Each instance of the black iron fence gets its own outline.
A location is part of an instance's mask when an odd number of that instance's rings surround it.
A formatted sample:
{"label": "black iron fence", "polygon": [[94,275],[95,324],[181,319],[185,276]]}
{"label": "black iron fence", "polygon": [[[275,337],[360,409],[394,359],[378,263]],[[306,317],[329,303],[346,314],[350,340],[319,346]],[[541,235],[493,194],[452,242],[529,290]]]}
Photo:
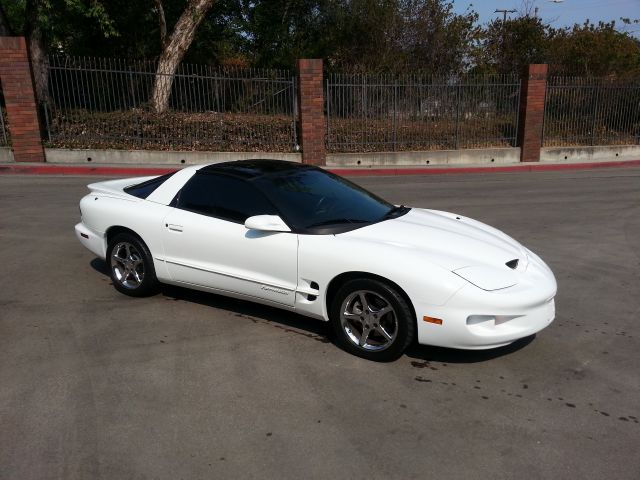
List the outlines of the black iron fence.
{"label": "black iron fence", "polygon": [[5,106],[3,92],[0,86],[0,146],[6,146],[10,144],[9,132],[7,127],[7,123]]}
{"label": "black iron fence", "polygon": [[548,81],[545,105],[544,134],[544,146],[582,146],[605,145],[640,145],[640,81],[624,81],[609,79],[569,77],[551,77]]}
{"label": "black iron fence", "polygon": [[227,68],[217,68],[200,65],[181,64],[173,79],[167,110],[157,114],[150,104],[154,83],[159,77],[156,73],[157,62],[98,58],[54,56],[50,58],[49,77],[49,99],[43,106],[47,135],[46,140],[49,146],[87,148],[140,148],[232,151],[290,151],[296,149],[296,81],[292,72],[279,70]]}
{"label": "black iron fence", "polygon": [[330,74],[326,82],[327,150],[345,152],[453,149],[515,146],[517,129],[520,88],[520,78],[514,75],[494,75],[447,77],[419,76],[358,75]]}
{"label": "black iron fence", "polygon": [[10,144],[9,134],[6,121],[6,113],[4,108],[0,107],[0,146],[6,146]]}
{"label": "black iron fence", "polygon": [[[280,70],[225,68],[182,64],[174,75],[166,111],[157,114],[151,103],[154,84],[169,77],[156,75],[157,62],[98,58],[55,56],[50,58],[49,77],[49,97],[42,106],[47,145],[52,147],[236,151],[294,151],[298,149],[297,80],[293,72]],[[330,152],[350,152],[459,149],[516,146],[521,83],[518,75],[470,75],[439,77],[422,75],[363,75],[329,74],[326,78],[326,145]],[[568,77],[551,77],[548,82],[545,106],[544,146],[640,145],[640,82]],[[5,111],[0,98],[0,145],[10,144]]]}

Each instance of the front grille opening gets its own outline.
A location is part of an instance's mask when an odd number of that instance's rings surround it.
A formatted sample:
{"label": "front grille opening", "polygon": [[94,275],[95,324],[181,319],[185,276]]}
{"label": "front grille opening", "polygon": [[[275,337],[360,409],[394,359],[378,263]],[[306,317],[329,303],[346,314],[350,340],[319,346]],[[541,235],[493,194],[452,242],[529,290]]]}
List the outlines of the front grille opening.
{"label": "front grille opening", "polygon": [[506,264],[509,268],[514,269],[516,269],[518,265],[519,261],[519,259],[513,259],[513,260],[506,262]]}

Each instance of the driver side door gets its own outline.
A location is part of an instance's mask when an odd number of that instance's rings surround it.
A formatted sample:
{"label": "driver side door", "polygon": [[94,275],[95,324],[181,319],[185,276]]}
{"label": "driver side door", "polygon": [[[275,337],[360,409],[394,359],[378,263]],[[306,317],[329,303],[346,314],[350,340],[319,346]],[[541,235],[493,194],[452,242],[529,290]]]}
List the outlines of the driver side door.
{"label": "driver side door", "polygon": [[266,214],[277,215],[276,210],[260,191],[243,179],[219,173],[196,173],[179,192],[163,222],[163,241],[166,266],[171,277],[175,282],[218,290],[222,293],[238,294],[267,302],[290,306],[294,306],[297,277],[297,257],[298,239],[296,234],[289,232],[263,232],[247,229],[243,223],[249,216]]}

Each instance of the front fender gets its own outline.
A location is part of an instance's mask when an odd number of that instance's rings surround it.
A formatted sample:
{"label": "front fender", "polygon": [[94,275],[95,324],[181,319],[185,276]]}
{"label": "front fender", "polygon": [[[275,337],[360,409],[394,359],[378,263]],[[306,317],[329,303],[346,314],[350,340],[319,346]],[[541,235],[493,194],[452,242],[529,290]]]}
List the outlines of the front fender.
{"label": "front fender", "polygon": [[326,292],[331,280],[341,274],[349,272],[366,272],[389,279],[403,289],[414,305],[418,299],[423,304],[442,305],[468,282],[440,266],[434,264],[425,256],[414,250],[338,235],[299,235],[298,268],[299,283],[305,285],[316,281],[320,290],[318,300],[311,303],[307,302],[296,305],[302,312],[328,319]]}

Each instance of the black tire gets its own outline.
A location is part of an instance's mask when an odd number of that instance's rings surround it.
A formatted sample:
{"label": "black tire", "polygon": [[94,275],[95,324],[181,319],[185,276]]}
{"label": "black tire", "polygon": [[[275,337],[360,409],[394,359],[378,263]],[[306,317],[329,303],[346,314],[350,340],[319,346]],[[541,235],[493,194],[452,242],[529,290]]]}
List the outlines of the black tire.
{"label": "black tire", "polygon": [[[155,271],[151,253],[142,240],[135,235],[128,233],[119,233],[112,238],[108,246],[106,260],[114,287],[123,294],[134,297],[145,297],[157,293],[159,284]],[[115,256],[113,250],[118,249]],[[118,261],[120,257],[124,261]]]}
{"label": "black tire", "polygon": [[[370,360],[384,362],[393,361],[400,357],[416,336],[416,321],[412,308],[397,288],[386,282],[374,279],[355,279],[346,282],[340,287],[331,301],[329,314],[336,344],[344,350],[357,356]],[[393,310],[380,316],[375,314],[384,311],[390,306]],[[366,332],[365,345],[361,346],[360,341]],[[367,307],[363,308],[362,295],[364,295],[364,303]],[[370,312],[365,315],[359,312]]]}

